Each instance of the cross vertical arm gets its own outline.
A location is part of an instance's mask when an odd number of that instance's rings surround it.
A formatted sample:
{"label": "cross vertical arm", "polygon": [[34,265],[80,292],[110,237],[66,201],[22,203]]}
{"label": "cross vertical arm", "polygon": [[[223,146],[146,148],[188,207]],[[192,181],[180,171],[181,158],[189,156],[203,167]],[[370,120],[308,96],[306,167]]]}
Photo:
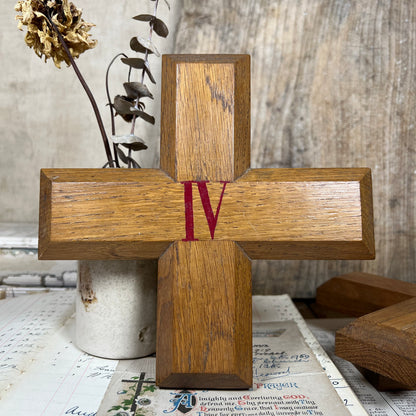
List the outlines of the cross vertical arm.
{"label": "cross vertical arm", "polygon": [[[186,232],[184,241],[176,241],[159,259],[157,368],[156,375],[158,385],[162,387],[217,388],[250,388],[252,383],[251,276],[251,266],[248,257],[233,241],[216,241],[214,237],[223,197],[227,184],[243,174],[250,166],[250,57],[246,55],[169,55],[163,57],[162,91],[161,166],[174,180],[184,184]],[[198,241],[194,233],[193,205],[197,191],[201,199],[205,218],[208,224],[209,234]],[[210,198],[207,186],[210,182],[219,184],[220,194],[214,205]]]}
{"label": "cross vertical arm", "polygon": [[162,87],[162,101],[160,164],[162,169],[177,181],[232,181],[244,173],[250,166],[250,55],[163,55]]}

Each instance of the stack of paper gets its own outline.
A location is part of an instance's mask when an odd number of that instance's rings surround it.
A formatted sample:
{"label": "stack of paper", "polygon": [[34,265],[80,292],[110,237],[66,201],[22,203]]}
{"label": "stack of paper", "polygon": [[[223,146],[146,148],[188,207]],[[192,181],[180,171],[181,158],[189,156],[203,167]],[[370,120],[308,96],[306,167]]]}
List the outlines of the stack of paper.
{"label": "stack of paper", "polygon": [[[366,413],[341,375],[314,338],[288,296],[253,297],[254,346],[253,389],[245,391],[216,391],[160,390],[154,385],[155,357],[126,361],[105,360],[87,355],[73,345],[73,292],[64,292],[24,296],[16,299],[8,299],[0,301],[0,414],[21,416],[34,415],[50,416],[69,415],[87,416],[102,415],[111,416],[185,414],[203,416],[254,415],[258,416],[309,415],[365,415]],[[334,380],[338,389],[333,387]]]}

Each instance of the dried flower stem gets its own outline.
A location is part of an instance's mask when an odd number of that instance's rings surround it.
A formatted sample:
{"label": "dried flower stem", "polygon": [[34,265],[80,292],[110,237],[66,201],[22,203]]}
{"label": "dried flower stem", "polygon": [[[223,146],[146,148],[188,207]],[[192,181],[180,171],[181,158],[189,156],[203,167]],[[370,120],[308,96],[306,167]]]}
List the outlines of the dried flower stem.
{"label": "dried flower stem", "polygon": [[47,15],[48,21],[53,29],[57,34],[59,40],[67,55],[76,74],[88,97],[92,106],[99,128],[102,138],[108,162],[108,167],[114,167],[114,165],[110,147],[103,123],[97,104],[93,95],[74,60],[70,51],[62,35],[50,16]]}
{"label": "dried flower stem", "polygon": [[[110,111],[111,127],[111,133],[113,136],[116,134],[115,123],[114,106],[111,100],[111,98],[109,90],[109,72],[111,67],[117,58],[121,56],[122,56],[126,58],[128,56],[123,53],[119,53],[113,58],[107,68],[106,75],[106,83],[105,81],[106,88],[106,92]],[[113,143],[113,147],[115,163],[118,168],[120,167],[117,150],[118,146],[117,144]]]}

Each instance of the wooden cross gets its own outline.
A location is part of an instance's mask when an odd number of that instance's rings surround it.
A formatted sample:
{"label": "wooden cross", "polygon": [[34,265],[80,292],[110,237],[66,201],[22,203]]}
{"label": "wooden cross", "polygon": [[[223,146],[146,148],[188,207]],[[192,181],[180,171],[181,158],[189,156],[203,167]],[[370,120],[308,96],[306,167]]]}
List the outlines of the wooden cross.
{"label": "wooden cross", "polygon": [[159,258],[158,285],[157,352],[156,382],[159,386],[173,388],[247,388],[252,386],[251,278],[251,259],[374,259],[371,181],[370,169],[250,169],[250,60],[248,55],[171,55],[163,57],[161,136],[161,169],[44,169],[41,174],[39,258],[44,259],[124,259]]}

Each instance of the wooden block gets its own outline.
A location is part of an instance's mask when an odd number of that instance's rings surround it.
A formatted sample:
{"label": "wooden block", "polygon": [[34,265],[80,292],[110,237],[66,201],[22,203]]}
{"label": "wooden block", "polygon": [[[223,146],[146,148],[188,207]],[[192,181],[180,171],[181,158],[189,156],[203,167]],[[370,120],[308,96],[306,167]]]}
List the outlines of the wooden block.
{"label": "wooden block", "polygon": [[359,318],[349,325],[336,333],[335,353],[339,356],[369,370],[400,383],[410,389],[416,389],[416,297]]}
{"label": "wooden block", "polygon": [[319,287],[316,294],[316,303],[320,306],[351,316],[361,316],[366,314],[411,298],[416,296],[416,285],[414,284],[367,273],[355,272],[333,278]]}
{"label": "wooden block", "polygon": [[245,254],[236,244],[226,241],[181,241],[173,244],[159,260],[158,309],[158,332],[164,336],[158,336],[157,351],[157,383],[160,387],[173,388],[211,388],[218,389],[241,388],[247,389],[252,386],[251,263]]}

